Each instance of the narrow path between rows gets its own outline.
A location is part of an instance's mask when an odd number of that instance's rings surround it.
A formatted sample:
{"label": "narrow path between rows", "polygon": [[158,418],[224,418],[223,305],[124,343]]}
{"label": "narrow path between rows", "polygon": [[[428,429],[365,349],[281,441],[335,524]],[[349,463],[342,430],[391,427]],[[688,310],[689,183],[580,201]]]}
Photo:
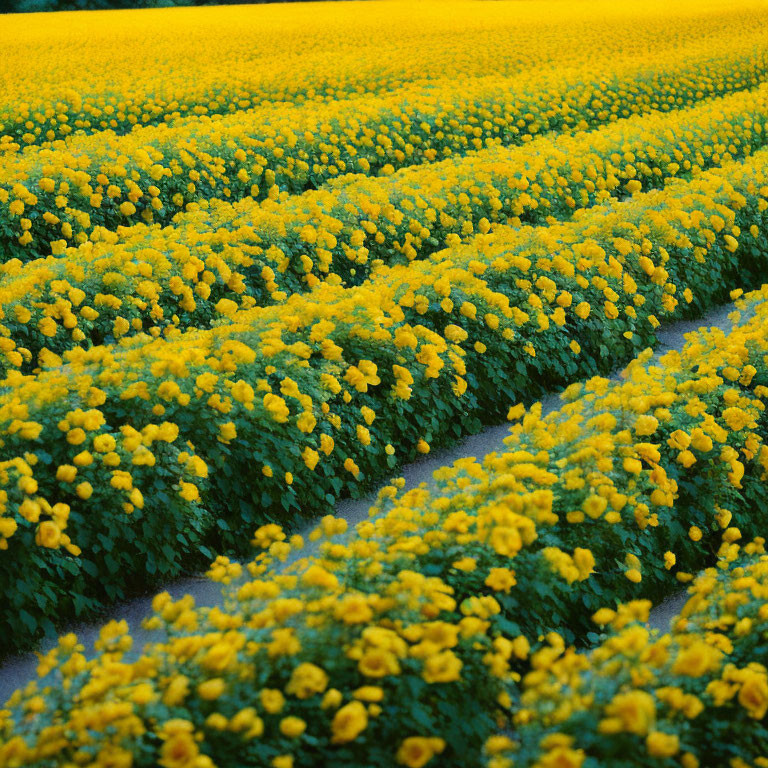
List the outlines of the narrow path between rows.
{"label": "narrow path between rows", "polygon": [[[510,433],[507,423],[487,428],[475,435],[467,437],[451,447],[437,451],[401,468],[399,475],[405,479],[407,489],[423,483],[432,484],[432,474],[442,466],[449,465],[461,458],[470,457],[481,458],[490,453],[504,450],[503,440]],[[152,596],[146,596],[114,606],[101,621],[84,624],[75,624],[62,628],[62,633],[75,632],[89,653],[103,623],[111,619],[126,619],[134,642],[134,649],[141,649],[146,643],[156,639],[154,634],[141,628],[141,622],[151,611]],[[660,328],[658,332],[657,356],[673,349],[681,350],[685,342],[685,335],[702,327],[716,327],[727,331],[731,325],[727,315],[734,309],[730,303],[712,309],[704,317],[694,321],[682,321]],[[36,677],[37,658],[32,651],[9,659],[0,666],[0,704],[6,701],[14,691]],[[175,600],[188,593],[194,596],[198,607],[215,605],[221,602],[221,585],[202,576],[177,580],[164,586]],[[375,502],[377,493],[373,492],[364,498],[340,500],[336,506],[336,515],[346,519],[351,527],[368,517],[368,510]],[[649,625],[666,632],[670,621],[679,611],[686,599],[686,592],[682,590],[668,598],[652,610]],[[558,408],[560,403],[559,394],[553,393],[541,399],[543,414],[548,413]],[[315,527],[317,521],[308,521],[300,533],[305,534]],[[46,652],[56,641],[46,641],[41,649]],[[312,544],[308,544],[301,556],[310,552]],[[613,373],[615,379],[623,366]]]}

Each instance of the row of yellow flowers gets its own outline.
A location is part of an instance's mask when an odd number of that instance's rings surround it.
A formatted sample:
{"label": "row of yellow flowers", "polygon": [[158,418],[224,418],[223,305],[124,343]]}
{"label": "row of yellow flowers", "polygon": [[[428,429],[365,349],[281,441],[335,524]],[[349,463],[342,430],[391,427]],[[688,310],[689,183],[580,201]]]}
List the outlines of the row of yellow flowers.
{"label": "row of yellow flowers", "polygon": [[724,0],[620,4],[602,0],[588,10],[579,3],[547,2],[522,6],[515,2],[498,2],[478,9],[474,2],[366,2],[321,8],[291,5],[220,9],[159,9],[138,14],[119,13],[85,17],[76,13],[53,17],[8,16],[3,25],[4,56],[0,62],[0,78],[5,84],[0,103],[0,138],[24,144],[50,141],[81,131],[114,130],[120,134],[142,125],[171,121],[186,115],[218,115],[271,103],[276,107],[308,100],[330,101],[361,93],[380,93],[408,83],[482,76],[490,72],[515,77],[540,68],[561,70],[587,65],[606,71],[622,60],[677,56],[688,59],[705,50],[727,52],[755,36],[766,22],[765,6],[753,0],[734,5]]}
{"label": "row of yellow flowers", "polygon": [[506,735],[492,737],[487,744],[488,768],[590,768],[594,766],[617,766],[746,768],[765,765],[768,758],[768,673],[764,643],[768,632],[768,560],[762,538],[745,547],[735,561],[736,544],[729,545],[729,555],[699,577],[671,633],[654,637],[642,623],[648,606],[635,604],[598,611],[593,618],[600,625],[609,624],[608,637],[590,654],[567,649],[558,635],[530,660],[533,671],[524,677],[514,729],[516,744]]}
{"label": "row of yellow flowers", "polygon": [[[626,201],[596,208],[572,222],[549,227],[501,230],[434,261],[393,267],[366,285],[347,289],[327,285],[309,294],[292,296],[281,305],[233,314],[230,322],[161,339],[137,336],[120,344],[45,356],[46,370],[29,377],[13,371],[2,383],[0,407],[4,478],[0,574],[5,601],[3,641],[16,645],[41,629],[40,619],[53,604],[61,617],[109,598],[200,561],[208,541],[218,549],[242,543],[241,532],[266,521],[288,522],[327,511],[342,494],[357,494],[399,463],[502,417],[510,400],[534,397],[581,376],[608,370],[653,342],[660,317],[687,317],[725,297],[728,286],[758,282],[765,265],[766,188],[762,185],[768,153],[762,150],[749,159]],[[151,445],[161,433],[170,447],[159,452]]]}
{"label": "row of yellow flowers", "polygon": [[[673,743],[662,709],[695,719],[696,697],[713,711],[722,706],[754,734],[766,712],[759,661],[763,611],[738,624],[728,619],[745,600],[726,598],[712,620],[701,597],[713,588],[710,572],[687,612],[701,611],[701,628],[683,621],[674,635],[650,643],[642,626],[651,599],[693,579],[693,573],[719,556],[725,569],[741,555],[738,542],[764,527],[768,377],[768,287],[739,304],[745,315],[732,332],[710,331],[693,335],[685,349],[652,362],[650,349],[637,357],[619,383],[597,377],[568,388],[562,409],[542,418],[540,406],[511,408],[513,427],[504,453],[460,461],[435,473],[435,486],[402,491],[400,481],[382,489],[369,519],[345,536],[346,521],[327,516],[309,539],[326,539],[315,553],[282,570],[279,563],[305,545],[274,524],[257,528],[251,543],[262,552],[245,566],[219,556],[209,574],[226,586],[221,606],[197,609],[192,598],[156,597],[147,628],[158,630],[157,639],[134,658],[124,622],[105,626],[92,661],[71,634],[39,662],[41,682],[16,693],[0,717],[1,757],[8,766],[152,766],[202,768],[258,764],[282,768],[324,765],[407,766],[479,764],[482,748],[495,753],[492,765],[507,765],[508,738],[491,736],[499,728],[515,728],[515,736],[546,753],[536,766],[582,766],[579,740],[590,737],[573,712],[601,713],[606,748],[636,745],[655,758]],[[578,688],[582,674],[588,685],[592,658],[565,651],[565,643],[598,641],[590,615],[600,625],[612,624],[616,634],[594,652],[594,668],[611,700],[604,703]],[[727,720],[703,742],[681,732],[683,748],[706,759],[708,743],[726,750]],[[754,612],[766,593],[735,568],[733,589],[753,592]],[[656,668],[672,671],[680,692],[653,685]],[[605,657],[623,652],[639,655],[637,671]],[[535,729],[564,731],[540,742]],[[696,690],[706,673],[714,683],[709,691]],[[744,754],[760,746],[755,738],[740,745]],[[743,551],[761,555],[762,539]],[[752,565],[754,576],[765,575],[765,565]],[[560,694],[568,683],[577,689],[573,696]],[[732,625],[732,642],[719,630]]]}
{"label": "row of yellow flowers", "polygon": [[309,290],[320,282],[359,284],[381,263],[411,262],[503,221],[518,226],[567,219],[573,212],[614,198],[621,199],[752,153],[766,142],[768,85],[683,110],[622,120],[589,133],[540,138],[523,147],[488,149],[454,160],[402,170],[388,178],[360,178],[270,204],[247,200],[238,204],[212,203],[206,210],[184,215],[173,227],[151,228],[141,225],[118,235],[102,231],[92,234],[89,243],[64,251],[63,258],[51,257],[22,264],[15,260],[0,266],[0,331],[6,338],[2,347],[8,363],[35,368],[42,348],[59,353],[74,346],[86,346],[148,331],[155,335],[168,328],[205,327],[236,308],[281,302],[293,293]]}
{"label": "row of yellow flowers", "polygon": [[408,84],[384,95],[303,106],[269,107],[217,119],[187,119],[168,125],[142,128],[121,137],[107,131],[0,156],[0,242],[6,255],[26,260],[51,253],[60,254],[66,246],[85,242],[95,227],[116,228],[142,222],[169,223],[180,210],[194,210],[201,201],[210,199],[271,198],[320,186],[345,174],[386,175],[403,166],[429,162],[496,145],[506,146],[526,143],[542,132],[581,130],[652,110],[667,111],[696,104],[704,99],[758,86],[768,71],[768,49],[754,39],[721,52],[704,49],[692,61],[676,54],[649,65],[643,62],[616,63],[607,76],[596,76],[592,69],[523,74],[512,78],[490,75],[465,84],[446,81],[427,86]]}

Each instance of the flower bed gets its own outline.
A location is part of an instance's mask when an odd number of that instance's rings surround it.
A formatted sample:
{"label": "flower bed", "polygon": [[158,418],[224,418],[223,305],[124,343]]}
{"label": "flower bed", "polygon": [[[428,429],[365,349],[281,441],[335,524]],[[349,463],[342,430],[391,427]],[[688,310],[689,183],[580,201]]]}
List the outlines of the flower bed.
{"label": "flower bed", "polygon": [[[201,553],[242,546],[242,532],[270,520],[293,526],[300,518],[326,513],[342,495],[356,495],[417,454],[503,417],[510,401],[536,396],[578,378],[614,368],[654,341],[658,317],[686,317],[720,299],[726,286],[758,279],[765,255],[754,228],[762,228],[767,204],[760,191],[767,154],[761,151],[748,161],[608,209],[598,209],[568,225],[512,233],[517,249],[507,250],[504,244],[456,253],[456,262],[419,263],[396,269],[376,282],[354,289],[332,288],[289,299],[282,305],[236,316],[231,324],[150,341],[139,337],[117,347],[103,346],[45,358],[52,368],[33,376],[9,375],[0,396],[0,421],[7,467],[20,466],[33,482],[26,493],[12,471],[2,481],[8,497],[3,576],[11,608],[3,617],[14,630],[4,634],[14,644],[42,627],[21,624],[19,610],[42,616],[66,585],[89,568],[102,596],[107,588],[115,598],[153,575],[113,568],[111,552],[120,550],[124,536],[110,522],[123,514],[125,499],[112,489],[140,490],[145,508],[140,516],[133,507],[136,546],[147,547],[168,576],[183,561],[198,562]],[[140,533],[141,519],[158,526],[155,513],[177,497],[206,511],[195,519],[200,532],[189,539],[183,515],[170,518],[165,541]],[[178,462],[172,454],[156,456],[146,443],[158,428],[174,430],[182,465],[190,464],[198,479],[178,483]],[[98,458],[70,477],[78,462],[103,452],[95,448],[96,436],[107,432],[129,452],[149,451],[130,461]],[[41,522],[53,523],[84,551],[77,557],[36,543]],[[94,471],[93,495],[85,500],[77,491],[80,477]],[[98,430],[82,429],[82,414],[92,412]],[[27,514],[27,501],[42,505],[43,512]],[[24,595],[14,586],[24,572]]]}
{"label": "flower bed", "polygon": [[[6,742],[0,757],[17,765],[64,765],[76,760],[133,764],[314,766],[343,761],[347,765],[479,765],[483,748],[502,753],[509,741],[489,738],[505,722],[555,766],[562,751],[575,767],[592,732],[573,711],[608,720],[605,757],[628,745],[671,750],[671,729],[662,716],[652,738],[649,698],[675,711],[692,700],[654,687],[654,665],[702,687],[702,675],[723,672],[723,685],[701,694],[707,706],[714,696],[750,728],[762,706],[759,694],[764,667],[734,674],[723,663],[729,640],[710,631],[732,626],[733,663],[743,666],[759,657],[760,631],[750,641],[751,621],[734,622],[756,612],[763,592],[736,570],[734,585],[748,599],[721,601],[728,613],[711,621],[717,605],[701,609],[712,583],[701,582],[689,613],[703,615],[697,637],[694,619],[679,624],[676,634],[654,642],[657,652],[640,658],[647,672],[633,675],[648,632],[625,626],[647,614],[648,603],[632,603],[615,611],[616,602],[667,591],[719,555],[728,563],[740,557],[737,541],[765,523],[754,511],[765,508],[765,408],[768,293],[764,290],[741,305],[751,318],[730,333],[695,334],[685,349],[650,365],[646,354],[629,366],[625,383],[596,379],[570,389],[562,410],[542,419],[536,410],[512,409],[517,420],[503,454],[461,461],[437,474],[435,488],[398,492],[397,484],[383,488],[373,518],[345,537],[345,521],[326,517],[316,534],[327,538],[319,553],[276,574],[274,565],[304,543],[271,524],[257,530],[252,543],[263,551],[245,567],[218,557],[210,574],[228,586],[223,607],[196,610],[192,600],[157,596],[148,626],[165,631],[135,659],[124,656],[131,642],[117,621],[104,628],[95,659],[87,661],[72,635],[41,659],[40,673],[61,676],[65,682],[16,694],[0,722]],[[601,605],[594,618],[619,632],[589,657],[566,653],[558,629],[581,643],[591,640],[589,614]],[[596,676],[604,697],[594,704],[579,691]],[[556,728],[566,734],[543,742],[536,737]],[[553,727],[547,700],[561,701]],[[626,692],[627,680],[654,693]],[[763,562],[752,567],[755,578],[766,576]],[[573,696],[547,680],[573,685]],[[628,664],[608,656],[633,656]],[[762,553],[760,542],[744,552]],[[694,741],[695,749],[717,741]],[[508,764],[497,754],[492,765]]]}
{"label": "flower bed", "polygon": [[403,166],[424,163],[495,145],[520,145],[542,132],[583,130],[638,113],[664,112],[696,104],[705,97],[714,97],[758,86],[768,70],[765,48],[753,37],[736,46],[731,40],[726,54],[701,49],[694,61],[685,60],[678,51],[652,68],[633,61],[615,63],[608,78],[595,75],[591,67],[512,78],[488,77],[460,86],[445,81],[436,85],[407,84],[387,95],[335,101],[327,105],[268,107],[211,120],[198,119],[139,129],[120,137],[106,131],[0,156],[0,238],[4,260],[14,256],[25,261],[86,242],[96,226],[111,230],[141,222],[169,223],[180,210],[194,210],[202,200],[278,197],[281,191],[295,193],[320,186],[344,173],[387,174]]}
{"label": "flower bed", "polygon": [[572,136],[544,137],[515,149],[489,149],[454,160],[407,169],[387,178],[348,177],[343,184],[293,197],[269,207],[248,200],[237,205],[212,204],[207,211],[187,215],[165,229],[138,227],[120,234],[101,232],[99,240],[23,266],[15,261],[0,268],[0,315],[8,336],[32,353],[31,367],[42,347],[58,352],[75,345],[88,346],[147,331],[157,334],[168,327],[207,327],[232,308],[283,302],[293,292],[306,292],[322,280],[346,286],[363,283],[376,265],[419,260],[473,232],[487,233],[493,223],[542,224],[570,218],[576,211],[666,184],[678,177],[690,178],[711,167],[750,155],[766,142],[768,85],[679,111],[621,120],[601,129]]}

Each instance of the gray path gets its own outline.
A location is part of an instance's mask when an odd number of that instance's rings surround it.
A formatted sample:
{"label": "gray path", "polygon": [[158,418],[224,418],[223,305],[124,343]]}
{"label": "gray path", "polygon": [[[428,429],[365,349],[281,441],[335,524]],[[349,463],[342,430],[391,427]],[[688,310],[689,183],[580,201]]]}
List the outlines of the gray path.
{"label": "gray path", "polygon": [[[406,480],[406,487],[417,487],[421,482],[431,483],[433,471],[467,456],[481,457],[504,449],[503,441],[509,430],[507,423],[487,428],[477,435],[470,436],[449,448],[428,455],[402,468],[399,474]],[[727,330],[730,326],[727,316],[734,308],[729,304],[713,309],[701,320],[679,322],[660,329],[657,354],[683,347],[685,334],[703,327],[719,327]],[[134,648],[140,648],[154,636],[141,628],[141,620],[150,613],[152,597],[148,596],[113,606],[103,620],[126,619],[134,640]],[[0,702],[4,702],[14,691],[36,676],[37,659],[32,652],[10,659],[0,667]],[[219,585],[203,577],[179,580],[164,587],[176,599],[186,594],[194,595],[198,606],[215,605],[220,601],[221,593]],[[369,509],[375,501],[377,495],[373,493],[366,497],[354,500],[340,500],[336,506],[336,514],[348,520],[350,527],[367,518]],[[685,592],[670,597],[652,611],[650,625],[664,631],[685,601]],[[89,651],[103,622],[79,624],[63,628],[62,632],[75,632]],[[548,413],[557,408],[560,402],[558,394],[551,394],[542,399],[543,413]],[[306,532],[314,528],[314,523],[307,523]],[[54,644],[49,642],[42,649],[46,650]]]}

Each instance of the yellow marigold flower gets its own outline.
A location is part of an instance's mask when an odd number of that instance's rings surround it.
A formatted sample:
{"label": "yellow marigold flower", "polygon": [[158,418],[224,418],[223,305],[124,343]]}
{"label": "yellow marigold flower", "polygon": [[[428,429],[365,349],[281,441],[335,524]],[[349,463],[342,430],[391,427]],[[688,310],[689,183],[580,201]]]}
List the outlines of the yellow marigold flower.
{"label": "yellow marigold flower", "polygon": [[589,316],[591,309],[590,305],[586,302],[580,302],[575,308],[574,310],[577,316],[582,319],[585,319]]}
{"label": "yellow marigold flower", "polygon": [[51,521],[43,521],[38,527],[35,540],[37,545],[52,549],[57,549],[60,545],[62,537],[62,532],[58,525]]}
{"label": "yellow marigold flower", "polygon": [[395,655],[389,651],[379,648],[373,648],[366,651],[359,661],[358,666],[361,673],[368,677],[380,678],[389,675],[396,675],[400,674],[400,665]]}
{"label": "yellow marigold flower", "polygon": [[373,612],[365,596],[361,594],[351,594],[344,597],[343,600],[336,605],[334,612],[335,617],[343,621],[347,624],[361,624],[370,620],[373,616]]}
{"label": "yellow marigold flower", "polygon": [[700,677],[717,668],[720,662],[722,652],[702,640],[696,640],[689,646],[679,651],[672,668],[673,674],[695,677]]}
{"label": "yellow marigold flower", "polygon": [[77,467],[70,465],[61,465],[57,468],[56,479],[60,481],[70,483],[74,481],[77,474]]}
{"label": "yellow marigold flower", "polygon": [[575,750],[565,746],[554,745],[552,749],[538,761],[537,768],[581,768],[586,756],[583,750]]}
{"label": "yellow marigold flower", "polygon": [[679,750],[679,739],[677,735],[665,733],[660,731],[651,731],[646,738],[646,746],[649,756],[664,758],[674,756]]}
{"label": "yellow marigold flower", "polygon": [[317,423],[317,420],[311,411],[305,411],[297,418],[297,427],[306,434],[312,433]]}
{"label": "yellow marigold flower", "polygon": [[281,691],[274,689],[263,689],[259,695],[261,704],[265,711],[270,714],[277,714],[281,712],[285,703],[285,699]]}
{"label": "yellow marigold flower", "polygon": [[318,564],[313,564],[304,573],[301,578],[302,582],[306,585],[320,587],[326,589],[333,589],[338,586],[338,581],[337,577]]}
{"label": "yellow marigold flower", "polygon": [[634,690],[617,694],[605,708],[605,718],[599,722],[598,729],[601,733],[611,733],[628,732],[643,736],[647,734],[655,720],[656,713],[654,698],[648,693],[641,690]]}
{"label": "yellow marigold flower", "polygon": [[184,500],[192,502],[199,500],[200,497],[198,488],[194,484],[186,482],[181,482],[179,494]]}
{"label": "yellow marigold flower", "polygon": [[202,699],[210,701],[217,699],[223,694],[226,688],[226,682],[221,678],[214,678],[200,683],[197,688],[197,693]]}
{"label": "yellow marigold flower", "polygon": [[634,427],[635,433],[640,436],[646,436],[654,434],[658,428],[659,424],[658,420],[654,416],[643,414],[636,419]]}
{"label": "yellow marigold flower", "polygon": [[313,664],[305,662],[296,667],[293,671],[290,679],[285,689],[286,693],[293,695],[300,699],[306,699],[318,693],[322,693],[326,688],[329,680],[328,676],[323,669]]}
{"label": "yellow marigold flower", "polygon": [[285,736],[289,738],[298,738],[303,734],[306,729],[306,723],[303,719],[293,716],[289,716],[282,719],[279,724],[279,731]]}
{"label": "yellow marigold flower", "polygon": [[445,748],[445,742],[443,739],[434,737],[409,737],[402,742],[396,754],[396,759],[399,764],[407,766],[407,768],[421,768],[429,762],[434,756],[442,753]]}
{"label": "yellow marigold flower", "polygon": [[331,688],[327,691],[322,699],[321,706],[322,709],[333,709],[339,707],[343,699],[343,694],[339,690]]}
{"label": "yellow marigold flower", "polygon": [[513,586],[517,583],[515,572],[508,568],[497,567],[491,569],[484,582],[486,586],[497,591],[509,592]]}
{"label": "yellow marigold flower", "polygon": [[444,683],[456,681],[460,679],[460,673],[463,665],[461,660],[450,650],[445,650],[426,659],[422,676],[427,683]]}
{"label": "yellow marigold flower", "polygon": [[353,701],[344,706],[335,713],[331,726],[332,732],[332,743],[347,743],[357,738],[357,736],[365,730],[368,724],[368,716],[366,708],[360,701]]}
{"label": "yellow marigold flower", "polygon": [[368,702],[381,702],[384,697],[384,690],[378,686],[364,686],[355,690],[352,695],[358,700]]}
{"label": "yellow marigold flower", "polygon": [[738,698],[739,703],[748,711],[749,716],[757,720],[762,720],[768,711],[768,675],[764,672],[760,672],[755,670],[751,670],[746,674],[746,678],[742,683],[739,691]]}
{"label": "yellow marigold flower", "polygon": [[700,528],[696,526],[692,526],[689,528],[688,535],[692,541],[697,542],[702,539],[703,534]]}
{"label": "yellow marigold flower", "polygon": [[263,396],[263,404],[273,420],[278,423],[284,423],[288,421],[290,413],[285,400],[279,396],[272,393],[269,393]]}
{"label": "yellow marigold flower", "polygon": [[611,623],[616,616],[616,611],[606,608],[601,608],[591,616],[592,621],[597,624],[603,626]]}

